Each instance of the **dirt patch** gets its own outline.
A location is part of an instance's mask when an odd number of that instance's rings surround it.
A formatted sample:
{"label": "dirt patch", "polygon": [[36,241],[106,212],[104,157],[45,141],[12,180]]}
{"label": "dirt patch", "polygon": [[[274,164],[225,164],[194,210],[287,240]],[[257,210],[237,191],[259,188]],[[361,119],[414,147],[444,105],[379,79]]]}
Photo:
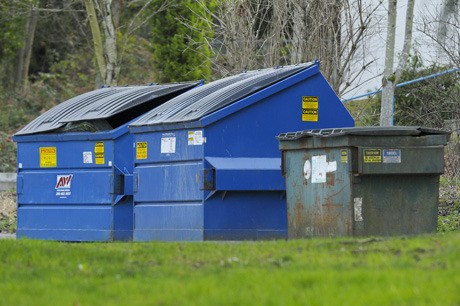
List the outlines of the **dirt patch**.
{"label": "dirt patch", "polygon": [[16,212],[16,193],[9,191],[0,191],[0,233],[14,233],[16,230],[16,221],[17,217]]}

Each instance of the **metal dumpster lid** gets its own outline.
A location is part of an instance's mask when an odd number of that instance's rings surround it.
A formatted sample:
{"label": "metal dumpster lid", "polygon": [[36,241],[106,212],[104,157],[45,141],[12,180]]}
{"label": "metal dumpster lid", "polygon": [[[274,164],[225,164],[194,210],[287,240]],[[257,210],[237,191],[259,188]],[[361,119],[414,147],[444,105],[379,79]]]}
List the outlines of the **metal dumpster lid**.
{"label": "metal dumpster lid", "polygon": [[319,64],[316,62],[307,63],[282,67],[250,71],[218,80],[205,85],[185,93],[171,100],[149,112],[134,122],[129,126],[144,126],[168,123],[176,123],[196,120],[215,111],[235,102],[245,97],[310,67]]}
{"label": "metal dumpster lid", "polygon": [[435,135],[442,135],[449,134],[449,132],[438,129],[414,126],[395,126],[393,127],[360,127],[342,128],[307,130],[295,132],[283,133],[279,134],[276,138],[283,141],[296,140],[308,137],[334,137],[347,135],[370,136],[412,136]]}
{"label": "metal dumpster lid", "polygon": [[198,85],[201,82],[182,82],[184,83],[156,84],[145,86],[111,87],[94,90],[75,97],[65,101],[52,108],[35,119],[14,135],[25,135],[53,131],[71,122],[87,121],[108,118],[112,116],[126,111],[137,106],[161,97],[187,88],[191,88]]}

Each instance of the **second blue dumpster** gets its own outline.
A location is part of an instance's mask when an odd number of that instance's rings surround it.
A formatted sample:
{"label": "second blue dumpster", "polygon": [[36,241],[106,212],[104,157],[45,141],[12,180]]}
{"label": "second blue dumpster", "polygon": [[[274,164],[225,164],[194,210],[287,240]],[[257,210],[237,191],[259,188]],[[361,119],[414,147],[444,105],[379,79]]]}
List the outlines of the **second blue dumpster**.
{"label": "second blue dumpster", "polygon": [[134,241],[161,240],[231,240],[281,238],[287,237],[287,220],[285,194],[285,183],[280,171],[281,161],[275,137],[279,132],[288,129],[354,126],[354,121],[320,72],[318,62],[285,67],[248,72],[219,80],[191,90],[154,109],[129,125],[135,139],[134,202]]}
{"label": "second blue dumpster", "polygon": [[199,84],[199,82],[160,85],[104,88],[86,93],[66,101],[51,109],[34,120],[16,134],[13,139],[18,143],[18,170],[17,183],[18,205],[17,216],[18,220],[17,237],[70,241],[94,241],[131,240],[133,228],[132,177],[133,164],[132,157],[132,137],[128,132],[128,123],[142,114]]}

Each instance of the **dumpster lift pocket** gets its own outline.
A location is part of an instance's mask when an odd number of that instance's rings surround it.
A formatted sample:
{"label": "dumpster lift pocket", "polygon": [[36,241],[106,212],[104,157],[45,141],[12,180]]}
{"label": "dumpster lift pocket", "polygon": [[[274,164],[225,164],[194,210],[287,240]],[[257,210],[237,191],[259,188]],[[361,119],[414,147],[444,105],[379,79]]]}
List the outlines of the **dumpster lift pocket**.
{"label": "dumpster lift pocket", "polygon": [[133,191],[133,174],[126,173],[115,167],[115,173],[110,174],[110,188],[112,194],[116,195],[115,204],[119,202],[126,196],[132,196],[134,192]]}
{"label": "dumpster lift pocket", "polygon": [[281,174],[281,162],[280,158],[235,158],[207,157],[206,159],[208,166],[204,173],[204,190],[239,191],[259,191],[263,190],[276,191],[281,191],[285,190],[285,182]]}

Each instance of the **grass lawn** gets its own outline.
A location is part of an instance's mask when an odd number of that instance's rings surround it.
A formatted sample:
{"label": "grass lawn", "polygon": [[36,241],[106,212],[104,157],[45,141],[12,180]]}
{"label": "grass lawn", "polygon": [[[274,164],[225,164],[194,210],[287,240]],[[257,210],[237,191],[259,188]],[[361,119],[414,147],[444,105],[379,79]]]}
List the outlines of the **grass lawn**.
{"label": "grass lawn", "polygon": [[279,241],[224,243],[211,242],[197,243],[66,243],[26,240],[0,240],[0,305],[7,305],[460,305],[460,232],[414,237],[380,238],[338,238]]}

